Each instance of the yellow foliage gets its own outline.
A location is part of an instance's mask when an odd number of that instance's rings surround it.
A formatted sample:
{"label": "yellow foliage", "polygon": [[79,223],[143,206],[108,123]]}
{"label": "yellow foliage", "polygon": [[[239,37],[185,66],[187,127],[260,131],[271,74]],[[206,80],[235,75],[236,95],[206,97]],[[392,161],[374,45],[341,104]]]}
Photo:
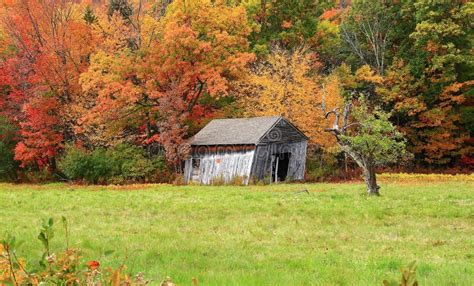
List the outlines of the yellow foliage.
{"label": "yellow foliage", "polygon": [[260,62],[250,69],[247,77],[238,84],[237,92],[240,96],[239,101],[246,111],[246,116],[264,116],[281,115],[288,119],[292,122],[309,137],[311,142],[327,147],[334,145],[333,136],[323,130],[327,127],[321,107],[323,96],[329,106],[335,106],[342,101],[339,86],[339,79],[335,76],[323,78],[317,73],[318,63],[314,55],[306,52],[303,47],[290,52],[276,47],[265,61]]}
{"label": "yellow foliage", "polygon": [[343,99],[342,95],[343,91],[340,77],[335,74],[330,74],[324,79],[324,83],[322,87],[322,100],[323,100],[327,110],[331,110],[335,108],[343,106]]}
{"label": "yellow foliage", "polygon": [[374,71],[370,66],[366,65],[364,65],[357,70],[355,74],[357,82],[358,81],[367,83],[380,84],[383,82],[383,78]]}
{"label": "yellow foliage", "polygon": [[409,173],[383,173],[377,175],[377,179],[384,182],[399,183],[408,183],[412,184],[416,183],[421,184],[431,183],[448,182],[464,182],[468,183],[470,182],[474,182],[474,174],[458,174],[454,175],[448,174],[431,174]]}

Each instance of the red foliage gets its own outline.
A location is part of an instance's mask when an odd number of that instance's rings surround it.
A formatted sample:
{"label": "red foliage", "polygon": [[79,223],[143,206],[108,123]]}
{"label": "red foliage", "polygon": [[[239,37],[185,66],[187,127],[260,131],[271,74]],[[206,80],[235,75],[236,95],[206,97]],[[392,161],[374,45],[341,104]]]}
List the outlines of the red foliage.
{"label": "red foliage", "polygon": [[100,267],[100,263],[97,261],[93,260],[88,262],[87,261],[87,265],[90,270],[95,270],[99,268]]}
{"label": "red foliage", "polygon": [[53,167],[55,157],[62,146],[63,137],[59,125],[58,113],[59,105],[56,99],[51,97],[39,97],[32,100],[24,106],[23,111],[25,115],[25,121],[20,123],[21,131],[20,129],[21,140],[15,148],[15,159],[21,161],[23,166],[30,165],[36,163],[39,168],[50,166]]}
{"label": "red foliage", "polygon": [[0,95],[8,105],[2,107],[9,118],[20,127],[19,135],[23,137],[15,150],[17,160],[21,160],[22,166],[36,163],[40,167],[49,166],[56,155],[66,129],[70,128],[74,121],[73,116],[68,107],[74,96],[80,92],[81,88],[78,81],[80,73],[87,67],[86,56],[91,50],[92,43],[90,29],[77,15],[79,7],[75,1],[59,1],[14,0],[3,3],[2,27],[9,41],[16,49],[3,64],[0,69],[0,85],[8,86],[7,91]]}

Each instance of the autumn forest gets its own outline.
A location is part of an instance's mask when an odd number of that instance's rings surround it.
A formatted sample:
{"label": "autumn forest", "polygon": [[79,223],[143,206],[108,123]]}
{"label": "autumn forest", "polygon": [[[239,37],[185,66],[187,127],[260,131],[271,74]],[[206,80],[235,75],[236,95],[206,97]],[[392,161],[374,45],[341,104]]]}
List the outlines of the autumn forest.
{"label": "autumn forest", "polygon": [[340,139],[331,130],[334,114],[329,113],[348,102],[364,107],[363,112],[351,114],[353,118],[375,113],[373,119],[386,118],[394,127],[406,146],[407,153],[404,159],[381,167],[405,171],[462,172],[472,170],[474,164],[472,135],[474,131],[473,3],[465,0],[441,1],[361,1],[308,0],[294,1],[238,0],[2,0],[0,5],[0,177],[7,180],[32,181],[76,179],[79,168],[88,172],[84,177],[94,183],[122,181],[156,182],[173,181],[182,171],[182,162],[189,152],[188,140],[212,119],[274,115],[282,115],[290,120],[310,138],[306,176],[311,180],[350,176],[356,164],[341,152]]}

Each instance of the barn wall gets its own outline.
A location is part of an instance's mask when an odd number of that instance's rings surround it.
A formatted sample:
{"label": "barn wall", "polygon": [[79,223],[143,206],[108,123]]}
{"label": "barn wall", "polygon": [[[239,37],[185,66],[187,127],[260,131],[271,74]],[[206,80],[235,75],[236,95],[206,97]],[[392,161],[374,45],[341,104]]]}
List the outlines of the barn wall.
{"label": "barn wall", "polygon": [[252,166],[251,178],[258,180],[264,180],[268,183],[271,179],[271,171],[273,160],[273,155],[287,152],[291,154],[288,170],[288,180],[303,180],[304,178],[306,158],[307,148],[307,141],[305,141],[290,143],[274,143],[258,145],[256,151],[253,168]]}
{"label": "barn wall", "polygon": [[290,144],[293,146],[290,149],[292,153],[290,160],[288,175],[292,180],[304,180],[305,168],[307,152],[307,141],[301,141],[303,142],[294,143]]}
{"label": "barn wall", "polygon": [[[255,150],[231,151],[225,151],[194,154],[193,160],[200,159],[200,168],[199,183],[204,184],[211,184],[213,180],[220,180],[222,179],[227,183],[238,176],[245,179],[244,183],[247,184],[249,180]],[[192,163],[190,159],[186,163],[187,166],[185,172],[185,176],[187,176],[187,182],[191,181]]]}
{"label": "barn wall", "polygon": [[184,180],[186,184],[190,182],[192,169],[192,157],[189,157],[189,158],[185,160],[184,176]]}

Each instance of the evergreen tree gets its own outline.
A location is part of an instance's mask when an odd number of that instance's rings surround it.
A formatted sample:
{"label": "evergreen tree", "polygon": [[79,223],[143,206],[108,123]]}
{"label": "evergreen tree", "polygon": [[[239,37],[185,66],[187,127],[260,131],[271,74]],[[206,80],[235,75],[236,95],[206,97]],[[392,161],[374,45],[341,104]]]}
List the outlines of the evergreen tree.
{"label": "evergreen tree", "polygon": [[87,6],[84,13],[83,18],[83,19],[86,23],[90,25],[97,21],[97,18],[94,13],[91,7],[89,6]]}

